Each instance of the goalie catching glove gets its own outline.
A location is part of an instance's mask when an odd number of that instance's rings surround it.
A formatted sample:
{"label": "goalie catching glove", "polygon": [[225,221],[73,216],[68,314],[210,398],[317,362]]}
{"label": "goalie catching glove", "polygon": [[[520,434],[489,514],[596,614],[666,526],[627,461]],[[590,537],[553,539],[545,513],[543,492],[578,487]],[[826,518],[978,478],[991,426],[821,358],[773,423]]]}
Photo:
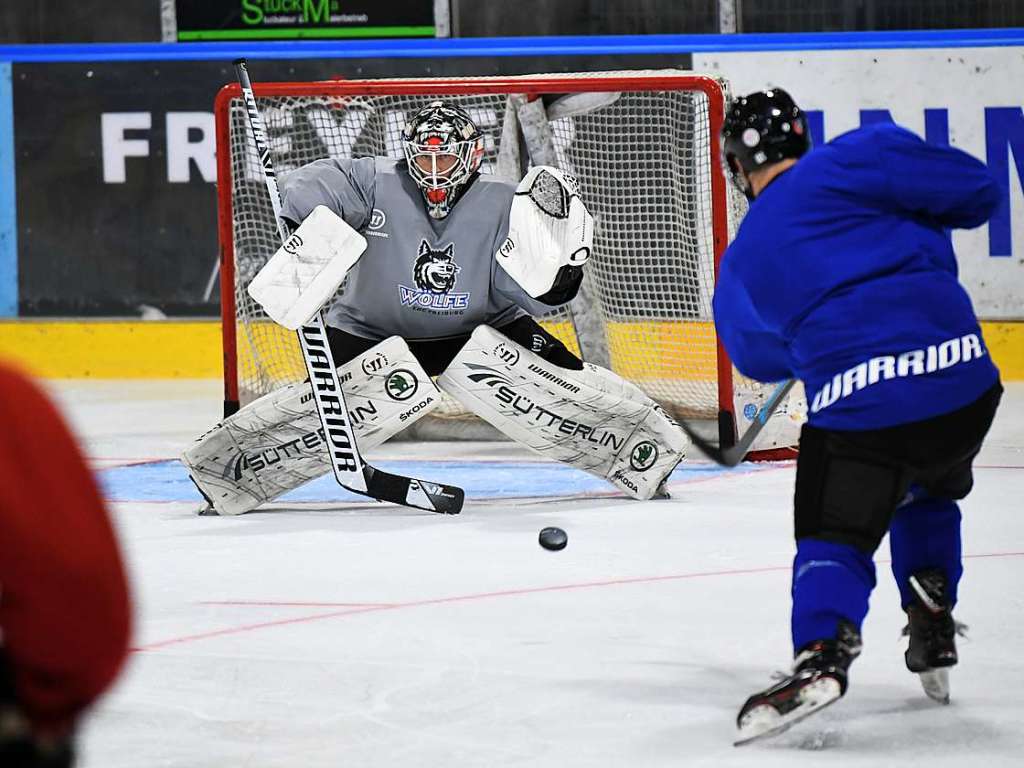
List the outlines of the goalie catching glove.
{"label": "goalie catching glove", "polygon": [[534,166],[526,175],[517,187],[510,211],[508,236],[496,252],[495,258],[504,271],[533,298],[542,300],[545,295],[568,283],[577,282],[582,275],[582,268],[589,258],[593,242],[594,222],[579,196],[578,183],[574,177],[550,166]]}
{"label": "goalie catching glove", "polygon": [[440,386],[467,408],[503,433],[539,453],[606,479],[636,499],[654,498],[660,486],[684,456],[690,441],[666,413],[637,387],[608,370],[584,362],[582,370],[573,370],[553,365],[492,328],[481,325],[437,381]]}

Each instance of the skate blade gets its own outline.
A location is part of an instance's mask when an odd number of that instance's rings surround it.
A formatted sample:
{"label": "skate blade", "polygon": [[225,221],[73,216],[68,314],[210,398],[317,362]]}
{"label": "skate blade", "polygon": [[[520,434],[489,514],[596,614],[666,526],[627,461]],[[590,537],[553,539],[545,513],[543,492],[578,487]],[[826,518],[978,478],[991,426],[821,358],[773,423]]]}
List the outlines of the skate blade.
{"label": "skate blade", "polygon": [[924,691],[929,698],[942,704],[949,704],[950,698],[950,692],[948,670],[947,668],[935,668],[918,673],[921,684]]}
{"label": "skate blade", "polygon": [[744,716],[740,729],[740,737],[733,742],[733,746],[741,746],[778,735],[786,731],[791,727],[839,699],[841,695],[839,682],[831,678],[823,678],[808,685],[800,693],[802,704],[786,715],[780,715],[774,708],[767,704],[756,707]]}

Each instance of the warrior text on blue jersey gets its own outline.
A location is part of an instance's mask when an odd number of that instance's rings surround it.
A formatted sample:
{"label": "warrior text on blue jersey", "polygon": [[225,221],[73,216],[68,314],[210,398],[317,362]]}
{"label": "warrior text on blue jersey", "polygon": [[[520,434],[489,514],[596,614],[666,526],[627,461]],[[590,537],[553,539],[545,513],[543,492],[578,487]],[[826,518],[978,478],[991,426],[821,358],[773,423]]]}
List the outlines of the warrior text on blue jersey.
{"label": "warrior text on blue jersey", "polygon": [[746,375],[767,382],[796,376],[806,384],[812,424],[829,429],[876,429],[948,413],[973,401],[994,383],[998,374],[987,353],[969,297],[957,280],[957,267],[948,229],[978,227],[991,217],[1001,198],[998,185],[982,162],[952,147],[927,144],[910,132],[887,123],[857,129],[811,151],[773,181],[757,197],[723,259],[713,304],[718,332],[736,367]]}

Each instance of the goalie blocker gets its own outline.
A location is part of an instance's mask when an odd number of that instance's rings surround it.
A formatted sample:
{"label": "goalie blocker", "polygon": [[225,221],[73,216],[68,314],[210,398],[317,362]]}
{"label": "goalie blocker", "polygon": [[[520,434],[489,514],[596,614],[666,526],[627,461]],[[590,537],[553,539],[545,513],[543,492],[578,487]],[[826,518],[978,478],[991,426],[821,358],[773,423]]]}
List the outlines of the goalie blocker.
{"label": "goalie blocker", "polygon": [[605,479],[637,500],[654,498],[660,486],[685,455],[689,441],[674,421],[637,387],[604,369],[585,362],[581,371],[555,366],[487,325],[479,327],[438,380],[438,384],[468,409],[502,432],[540,454],[568,464]]}
{"label": "goalie blocker", "polygon": [[[191,478],[214,511],[224,516],[245,513],[331,471],[321,422],[314,405],[309,381],[290,384],[260,398],[226,419],[197,440],[181,457]],[[360,450],[377,446],[434,409],[439,404],[439,392],[401,337],[391,336],[337,369]]]}

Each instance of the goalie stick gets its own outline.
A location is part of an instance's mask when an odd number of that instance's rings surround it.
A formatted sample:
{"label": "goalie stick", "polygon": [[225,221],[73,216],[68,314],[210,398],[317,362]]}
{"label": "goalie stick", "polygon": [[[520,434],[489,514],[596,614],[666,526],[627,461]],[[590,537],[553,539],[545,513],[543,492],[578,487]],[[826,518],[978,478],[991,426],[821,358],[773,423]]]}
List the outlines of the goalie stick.
{"label": "goalie stick", "polygon": [[722,466],[733,467],[740,463],[749,451],[750,447],[771,416],[786,397],[796,382],[795,378],[778,384],[755,415],[751,425],[735,445],[724,449],[718,447],[699,435],[683,421],[679,422],[680,426],[697,448],[709,458]]}
{"label": "goalie stick", "polygon": [[[445,514],[459,514],[464,503],[464,491],[456,486],[434,483],[387,473],[368,464],[360,455],[327,337],[322,311],[317,311],[311,321],[297,331],[298,338],[314,398],[314,403],[323,428],[332,470],[338,483],[349,491],[379,500]],[[262,166],[265,181],[282,243],[286,242],[290,235],[287,224],[282,216],[280,194],[266,135],[244,59],[238,59],[234,63],[244,99],[251,135]]]}

